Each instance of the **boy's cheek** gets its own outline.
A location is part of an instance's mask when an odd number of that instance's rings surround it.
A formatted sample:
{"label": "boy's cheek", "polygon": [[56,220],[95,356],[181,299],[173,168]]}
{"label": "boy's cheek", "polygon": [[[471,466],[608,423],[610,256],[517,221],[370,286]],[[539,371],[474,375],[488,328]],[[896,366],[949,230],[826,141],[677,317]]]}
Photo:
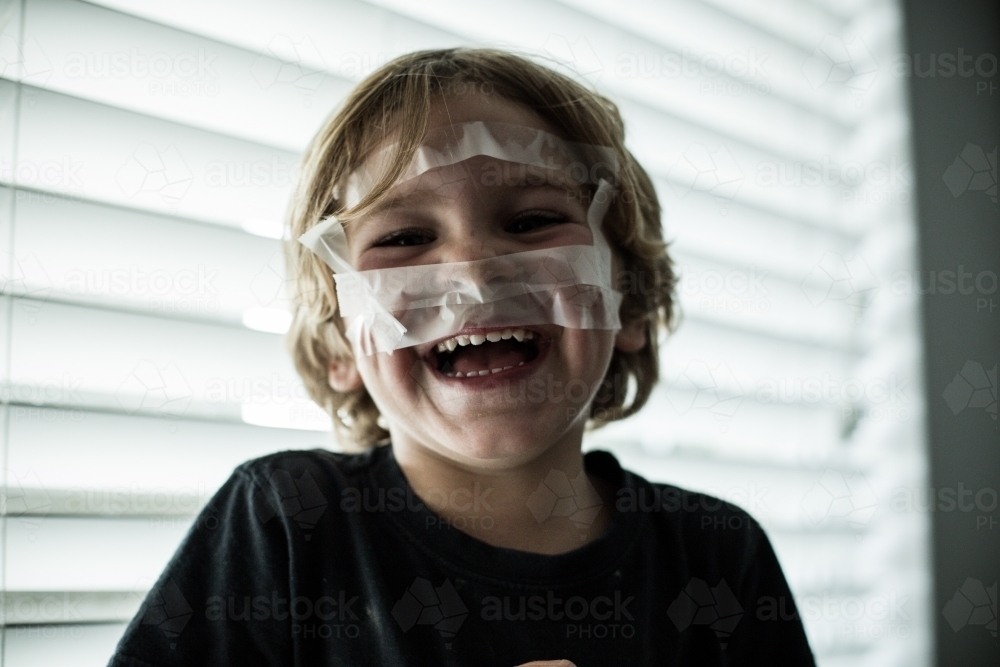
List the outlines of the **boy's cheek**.
{"label": "boy's cheek", "polygon": [[615,332],[608,330],[597,330],[565,329],[560,345],[567,360],[570,372],[575,374],[588,375],[596,374],[603,377],[611,358],[615,339]]}
{"label": "boy's cheek", "polygon": [[399,399],[410,394],[417,389],[421,374],[427,372],[426,365],[409,349],[395,350],[392,355],[381,353],[370,355],[357,355],[356,360],[359,374],[368,392],[380,407],[386,403],[394,403]]}

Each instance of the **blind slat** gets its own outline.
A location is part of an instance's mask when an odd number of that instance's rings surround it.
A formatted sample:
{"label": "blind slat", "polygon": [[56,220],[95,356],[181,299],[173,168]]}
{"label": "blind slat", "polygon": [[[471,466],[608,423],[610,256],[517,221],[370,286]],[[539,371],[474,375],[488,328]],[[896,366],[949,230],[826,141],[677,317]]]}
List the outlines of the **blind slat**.
{"label": "blind slat", "polygon": [[283,259],[278,241],[247,234],[240,230],[112,206],[18,190],[7,195],[17,199],[18,231],[12,251],[23,279],[10,286],[8,293],[130,310],[147,315],[239,324],[245,310],[252,308],[287,309]]}
{"label": "blind slat", "polygon": [[56,625],[43,628],[22,626],[4,628],[5,667],[65,667],[70,664],[76,667],[104,667],[125,630],[126,624],[72,625]]}
{"label": "blind slat", "polygon": [[[15,183],[37,189],[238,227],[247,220],[282,221],[299,159],[291,153],[36,88],[22,87],[17,169],[13,173]],[[12,183],[11,175],[3,174],[4,182]],[[10,165],[10,154],[2,157]]]}
{"label": "blind slat", "polygon": [[[256,53],[97,6],[70,0],[31,0],[25,18],[25,38],[37,44],[37,53],[48,62],[48,73],[34,77],[31,82],[40,87],[210,131],[296,152],[302,151],[328,113],[348,91],[351,82],[328,73],[286,63],[265,52]],[[261,117],[285,119],[280,123],[261,123]]]}
{"label": "blind slat", "polygon": [[8,401],[25,404],[45,404],[77,408],[97,408],[129,413],[198,417],[239,422],[243,403],[266,405],[272,403],[286,407],[299,421],[323,423],[314,405],[307,397],[278,336],[232,327],[226,327],[48,302],[14,299],[10,346],[17,350],[11,361]]}

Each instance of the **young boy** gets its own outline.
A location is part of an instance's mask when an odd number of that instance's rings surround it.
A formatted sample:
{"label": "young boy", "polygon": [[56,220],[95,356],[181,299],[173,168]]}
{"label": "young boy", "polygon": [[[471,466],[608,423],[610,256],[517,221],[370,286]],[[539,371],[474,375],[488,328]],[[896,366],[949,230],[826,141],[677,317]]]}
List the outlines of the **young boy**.
{"label": "young boy", "polygon": [[550,660],[578,665],[813,665],[813,660],[791,595],[766,535],[746,513],[719,500],[646,480],[621,468],[609,452],[580,453],[584,429],[628,416],[642,407],[658,377],[657,334],[671,325],[673,276],[662,238],[659,206],[649,178],[624,147],[624,129],[615,105],[558,73],[506,52],[458,49],[410,54],[390,63],[362,82],[311,143],[291,215],[290,271],[297,283],[297,309],[288,342],[312,398],[332,413],[342,445],[359,453],[285,452],[242,464],[206,507],[118,646],[111,665],[511,665]]}

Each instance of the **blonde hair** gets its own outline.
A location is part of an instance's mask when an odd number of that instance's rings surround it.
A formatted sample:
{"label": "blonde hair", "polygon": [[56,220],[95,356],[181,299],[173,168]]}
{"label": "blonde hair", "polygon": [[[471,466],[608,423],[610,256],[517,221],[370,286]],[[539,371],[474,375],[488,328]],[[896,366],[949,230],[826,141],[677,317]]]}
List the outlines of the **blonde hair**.
{"label": "blonde hair", "polygon": [[[621,165],[616,194],[603,223],[606,237],[622,263],[625,295],[620,314],[623,322],[645,320],[648,345],[635,353],[615,350],[604,380],[611,393],[599,391],[592,405],[589,423],[591,429],[633,414],[645,404],[658,378],[658,333],[673,326],[675,278],[662,236],[659,203],[650,178],[624,147],[624,124],[614,103],[564,75],[512,53],[497,50],[460,48],[414,52],[388,63],[361,82],[315,136],[304,155],[298,186],[289,213],[290,239],[286,244],[288,270],[294,281],[293,322],[285,340],[311,399],[331,414],[339,442],[347,449],[366,449],[389,437],[379,422],[379,410],[364,387],[349,393],[336,392],[329,384],[329,363],[354,357],[337,312],[336,293],[331,271],[319,258],[294,240],[329,214],[346,221],[362,216],[380,201],[402,173],[425,134],[432,104],[439,100],[469,92],[495,95],[528,108],[560,130],[564,139],[614,148]],[[349,175],[390,136],[398,140],[396,158],[377,184],[357,205],[347,211],[341,196]]]}

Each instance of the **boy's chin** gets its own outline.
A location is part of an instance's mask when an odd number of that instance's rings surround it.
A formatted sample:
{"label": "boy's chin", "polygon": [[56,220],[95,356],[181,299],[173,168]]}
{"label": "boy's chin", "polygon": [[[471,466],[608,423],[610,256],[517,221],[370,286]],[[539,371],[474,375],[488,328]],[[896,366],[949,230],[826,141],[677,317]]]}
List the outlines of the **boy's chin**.
{"label": "boy's chin", "polygon": [[544,443],[528,437],[506,437],[501,439],[472,437],[461,441],[442,443],[448,448],[464,458],[486,462],[500,462],[506,460],[520,461],[526,459],[530,459],[534,453],[544,448]]}
{"label": "boy's chin", "polygon": [[498,416],[476,420],[473,427],[450,429],[450,437],[439,444],[461,456],[473,460],[499,462],[506,459],[513,463],[522,462],[542,453],[557,442],[562,440],[573,430],[573,424],[567,421],[558,422],[555,418],[543,421],[522,417]]}

